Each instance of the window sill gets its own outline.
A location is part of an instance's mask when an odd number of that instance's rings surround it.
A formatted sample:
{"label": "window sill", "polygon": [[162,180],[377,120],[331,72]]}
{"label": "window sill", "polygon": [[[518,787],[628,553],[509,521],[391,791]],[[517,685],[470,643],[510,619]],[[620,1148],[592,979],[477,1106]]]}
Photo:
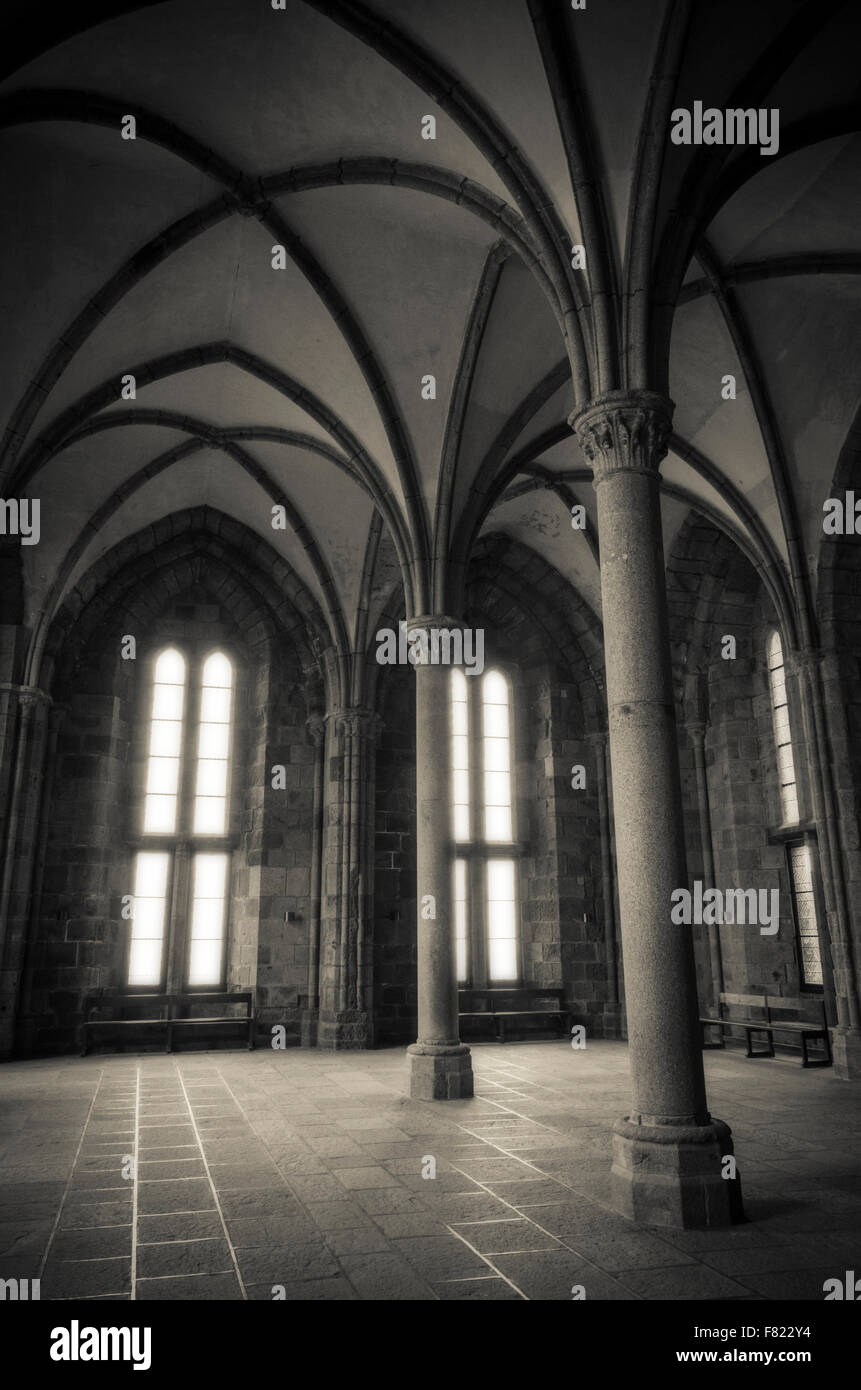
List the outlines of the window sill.
{"label": "window sill", "polygon": [[817,828],[815,823],[808,821],[800,821],[794,824],[777,826],[767,831],[767,844],[783,844],[792,840],[808,840],[817,838]]}
{"label": "window sill", "polygon": [[151,849],[155,851],[184,849],[189,851],[204,850],[217,850],[226,851],[235,849],[239,846],[240,838],[239,834],[218,835],[191,835],[183,834],[177,835],[154,833],[126,837],[126,847],[132,851]]}

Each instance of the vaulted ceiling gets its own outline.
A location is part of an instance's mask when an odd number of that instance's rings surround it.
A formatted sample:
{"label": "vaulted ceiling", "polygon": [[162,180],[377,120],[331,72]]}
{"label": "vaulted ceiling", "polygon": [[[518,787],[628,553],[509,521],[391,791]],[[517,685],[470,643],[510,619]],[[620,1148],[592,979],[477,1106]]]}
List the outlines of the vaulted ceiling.
{"label": "vaulted ceiling", "polygon": [[[23,548],[27,624],[46,621],[81,575],[123,538],[178,510],[204,504],[238,519],[284,556],[321,605],[336,644],[362,647],[396,584],[410,613],[457,606],[469,553],[480,535],[501,530],[558,569],[601,614],[593,488],[567,415],[599,392],[631,386],[668,390],[676,405],[671,450],[662,468],[667,548],[694,507],[718,523],[762,571],[794,641],[811,635],[823,501],[861,399],[857,349],[861,292],[861,83],[861,6],[841,0],[702,0],[591,0],[579,11],[558,0],[288,0],[285,9],[233,0],[177,0],[156,5],[65,6],[29,36],[13,24],[28,8],[11,3],[0,118],[4,234],[0,264],[2,496],[41,498],[41,543]],[[780,110],[780,151],[671,144],[670,110],[694,103]],[[586,531],[571,529],[570,507],[580,501],[591,515]],[[272,530],[272,506],[284,502],[288,528]],[[136,377],[135,399],[122,399],[121,378]],[[736,377],[736,399],[722,399],[722,378]],[[585,268],[572,268],[572,246],[585,247]],[[136,139],[121,137],[125,116],[135,116]],[[285,247],[284,268],[273,268],[274,246]]]}

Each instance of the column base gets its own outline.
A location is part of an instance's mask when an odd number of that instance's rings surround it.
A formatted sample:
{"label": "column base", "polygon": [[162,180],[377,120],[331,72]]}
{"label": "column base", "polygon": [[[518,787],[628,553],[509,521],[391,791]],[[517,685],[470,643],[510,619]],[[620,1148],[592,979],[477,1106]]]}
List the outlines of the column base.
{"label": "column base", "polygon": [[330,1013],[321,1011],[318,1017],[316,1044],[318,1048],[328,1050],[366,1050],[370,1045],[370,1018],[365,1010],[343,1010]]}
{"label": "column base", "polygon": [[418,1041],[407,1048],[410,1060],[410,1095],[412,1099],[427,1100],[443,1100],[469,1098],[475,1095],[470,1050],[465,1044],[425,1044]]}
{"label": "column base", "polygon": [[830,1030],[833,1061],[835,1075],[841,1079],[852,1080],[861,1078],[861,1030],[838,1026]]}
{"label": "column base", "polygon": [[618,1212],[638,1224],[684,1229],[723,1227],[745,1221],[739,1177],[723,1178],[723,1159],[733,1153],[731,1131],[724,1122],[714,1119],[704,1126],[637,1125],[624,1118],[614,1125],[611,1203]]}

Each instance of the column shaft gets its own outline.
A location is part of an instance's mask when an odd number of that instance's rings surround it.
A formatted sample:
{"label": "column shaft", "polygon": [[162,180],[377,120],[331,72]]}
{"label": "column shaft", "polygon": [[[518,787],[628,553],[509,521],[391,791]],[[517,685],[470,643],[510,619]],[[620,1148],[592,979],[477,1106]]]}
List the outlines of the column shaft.
{"label": "column shaft", "polygon": [[301,1046],[306,1047],[315,1046],[317,1041],[317,1026],[320,1003],[320,951],[323,863],[323,780],[326,745],[326,719],[318,715],[308,719],[307,724],[314,746],[312,805],[312,830],[310,874],[310,917],[308,947],[308,967],[305,1002],[301,1019]]}
{"label": "column shaft", "polygon": [[597,487],[610,739],[629,1038],[631,1047],[634,1115],[643,1123],[702,1124],[707,1114],[702,1065],[697,1039],[696,1004],[691,937],[670,921],[671,892],[687,884],[674,706],[670,666],[657,471],[616,471],[601,479]]}
{"label": "column shaft", "polygon": [[722,1158],[733,1153],[728,1128],[708,1115],[698,1023],[693,944],[689,928],[671,922],[672,891],[687,887],[682,803],[665,586],[658,466],[666,451],[672,403],[651,393],[610,392],[571,419],[593,469],[598,515],[610,750],[632,1089],[632,1113],[617,1124],[614,1136],[613,1190],[615,1203],[627,1215],[651,1224],[682,1226],[725,1225],[740,1214],[738,1179],[722,1180]]}
{"label": "column shaft", "polygon": [[[415,666],[416,692],[417,880],[417,941],[418,1039],[411,1047],[411,1095],[423,1099],[445,1099],[469,1096],[474,1092],[469,1050],[459,1040],[453,887],[451,735],[451,667],[424,662]],[[458,627],[450,618],[415,620],[409,627]]]}
{"label": "column shaft", "polygon": [[619,1004],[619,995],[616,944],[615,891],[612,859],[611,831],[607,778],[607,735],[603,731],[590,736],[589,740],[594,749],[601,853],[602,885],[607,983],[607,1006],[615,1017]]}
{"label": "column shaft", "polygon": [[[337,925],[329,949],[335,958],[334,989],[325,990],[320,978],[320,1003],[316,1044],[337,1049],[356,1049],[369,1047],[371,1029],[362,987],[368,949],[366,930],[370,877],[366,853],[370,840],[366,821],[372,810],[366,791],[373,782],[374,749],[381,721],[373,711],[359,706],[337,712],[332,721],[341,751],[341,776],[338,786],[338,880]],[[318,979],[321,973],[323,942],[318,960]]]}
{"label": "column shaft", "polygon": [[[694,757],[695,777],[703,870],[703,881],[706,888],[715,888],[714,860],[705,750],[705,724],[696,723],[688,726]],[[717,1007],[724,984],[722,957],[719,925],[707,924],[713,1004]]]}

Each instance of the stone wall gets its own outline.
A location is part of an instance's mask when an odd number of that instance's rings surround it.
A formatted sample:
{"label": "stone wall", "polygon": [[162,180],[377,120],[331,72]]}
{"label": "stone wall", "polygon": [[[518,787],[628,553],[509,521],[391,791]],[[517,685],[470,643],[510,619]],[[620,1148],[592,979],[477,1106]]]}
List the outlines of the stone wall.
{"label": "stone wall", "polygon": [[[266,599],[229,571],[221,553],[195,556],[193,537],[164,562],[128,555],[111,604],[96,611],[101,590],[84,590],[51,657],[53,711],[45,700],[32,712],[11,888],[3,1007],[9,1014],[20,988],[17,1051],[72,1051],[88,994],[123,984],[128,936],[121,898],[132,890],[134,783],[144,764],[135,742],[147,693],[140,684],[148,656],[171,639],[196,648],[225,644],[236,657],[235,815],[227,985],[255,990],[262,1042],[281,1024],[290,1043],[298,1043],[308,980],[313,882],[312,817],[315,749],[306,721],[322,709],[322,682],[275,580]],[[506,537],[482,540],[469,577],[467,622],[485,629],[487,667],[498,662],[510,678],[513,698],[521,936],[525,984],[563,988],[574,1019],[596,1036],[624,1035],[624,1003],[610,998],[608,955],[621,975],[613,872],[605,902],[595,740],[605,727],[600,628],[587,606],[542,559]],[[799,991],[797,950],[780,815],[765,650],[775,611],[755,572],[725,536],[693,515],[674,543],[668,574],[689,881],[705,874],[693,747],[685,726],[703,722],[716,886],[781,890],[778,936],[762,936],[756,927],[724,926],[720,933],[725,991],[793,995]],[[364,964],[357,972],[360,1007],[345,1008],[345,933],[355,931],[345,775],[344,711],[329,708],[324,758],[319,1013],[304,1038],[328,1046],[407,1043],[416,1031],[415,689],[410,667],[380,669],[373,704],[383,724],[375,761],[370,739],[363,746],[363,776],[373,801],[371,867],[362,870],[361,901],[369,910]],[[855,631],[861,545],[847,538],[822,551],[823,677],[844,864],[850,882],[861,881],[858,788],[861,783],[861,636]],[[786,649],[802,819],[812,818],[805,722]],[[8,815],[19,710],[7,691],[0,694],[1,786]],[[0,627],[0,658],[6,680],[20,679],[24,634],[15,624]],[[715,994],[706,931],[693,926],[701,1004]],[[128,632],[138,639],[137,662],[121,661],[118,638]],[[43,762],[47,811],[43,857],[39,838]],[[45,760],[52,720],[59,730],[55,757]],[[734,660],[720,657],[724,635],[737,639]],[[585,768],[585,787],[572,788],[572,768]],[[273,768],[284,766],[285,787],[272,787]]]}
{"label": "stone wall", "polygon": [[[693,516],[679,533],[668,566],[668,589],[679,720],[691,724],[704,723],[710,826],[716,888],[779,890],[779,929],[776,935],[762,935],[756,925],[722,925],[719,934],[725,992],[798,995],[800,987],[798,953],[782,820],[766,653],[768,638],[777,623],[774,608],[756,573],[725,536]],[[682,732],[680,747],[689,883],[705,875],[692,736]],[[792,653],[785,633],[783,637],[801,823],[809,825],[812,813],[807,773],[808,751],[800,690],[794,677]],[[706,1007],[716,1003],[706,928],[693,925],[700,1004]],[[726,636],[736,639],[735,658],[725,659],[722,650]]]}
{"label": "stone wall", "polygon": [[120,988],[127,947],[127,925],[121,917],[123,895],[131,892],[130,855],[125,844],[128,799],[125,775],[128,760],[130,708],[134,693],[132,672],[120,660],[116,643],[91,653],[79,668],[75,692],[68,692],[67,712],[57,744],[39,915],[29,942],[17,1044],[19,1051],[61,1052],[73,1049],[88,995],[96,990]]}
{"label": "stone wall", "polygon": [[[285,1025],[290,1042],[299,1038],[298,996],[307,989],[310,906],[311,808],[314,748],[306,724],[309,702],[320,697],[291,641],[282,639],[275,645],[272,617],[260,598],[200,560],[169,563],[155,584],[118,586],[122,597],[106,621],[79,625],[88,635],[77,651],[69,649],[79,630],[74,627],[56,658],[55,704],[65,710],[51,770],[51,791],[47,802],[44,865],[37,865],[37,893],[22,893],[22,912],[36,915],[27,948],[16,1048],[20,1053],[72,1050],[90,993],[121,988],[126,978],[129,931],[122,898],[132,892],[135,840],[140,822],[151,687],[149,658],[171,641],[181,646],[195,663],[216,646],[230,653],[236,670],[231,781],[231,857],[226,988],[254,988],[261,1035],[269,1035],[273,1024]],[[122,660],[119,639],[128,634],[136,639],[136,659]],[[35,831],[24,816],[19,831],[19,849],[28,850]],[[274,766],[284,766],[283,786],[272,787]]]}
{"label": "stone wall", "polygon": [[[563,988],[574,1019],[595,1036],[619,1032],[619,1010],[608,1006],[605,924],[594,748],[588,739],[605,725],[601,693],[585,653],[595,651],[595,633],[578,600],[544,561],[510,542],[475,561],[466,622],[485,632],[485,670],[496,665],[508,676],[512,691],[515,809],[524,986]],[[415,696],[411,669],[385,668],[378,685],[378,707],[385,724],[377,757],[374,954],[377,990],[376,1029],[379,1042],[408,1042],[415,1038],[416,1007],[415,984]],[[572,768],[585,767],[585,787],[572,788]],[[527,579],[539,580],[533,606]],[[512,589],[511,580],[519,582],[521,597]]]}

